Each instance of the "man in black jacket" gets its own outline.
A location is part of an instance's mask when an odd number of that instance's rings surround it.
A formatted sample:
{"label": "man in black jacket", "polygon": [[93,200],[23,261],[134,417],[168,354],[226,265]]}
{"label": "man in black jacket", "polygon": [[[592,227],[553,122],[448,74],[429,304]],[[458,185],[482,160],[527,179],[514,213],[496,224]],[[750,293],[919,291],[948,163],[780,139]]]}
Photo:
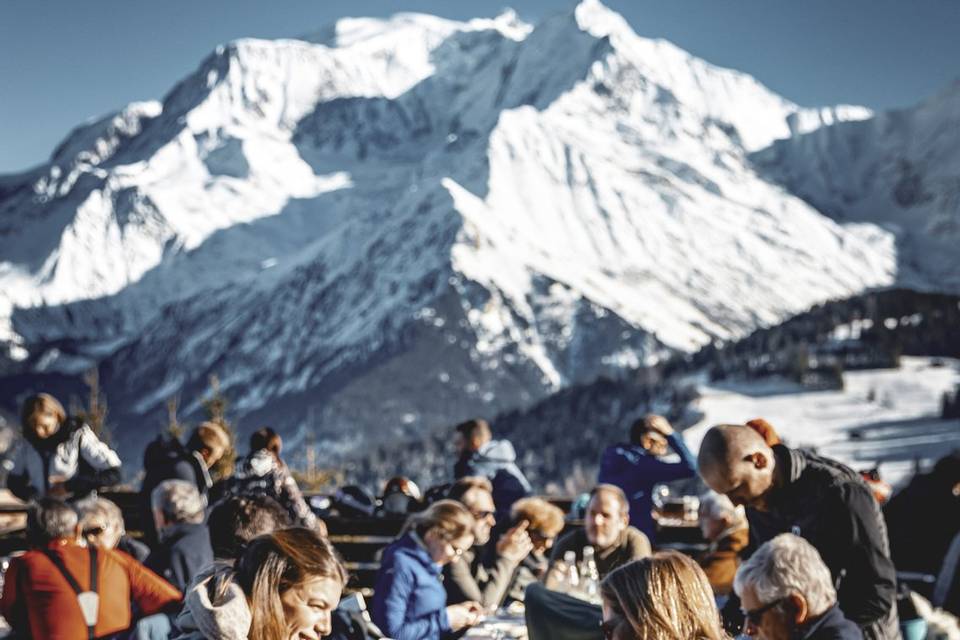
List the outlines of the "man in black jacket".
{"label": "man in black jacket", "polygon": [[193,432],[185,446],[178,439],[167,435],[160,436],[149,444],[144,454],[144,466],[145,474],[141,489],[141,496],[147,541],[152,544],[157,541],[157,533],[153,526],[152,492],[164,480],[177,479],[186,481],[194,485],[205,501],[212,484],[209,469],[218,462],[230,445],[229,438],[224,430],[215,423],[203,422]]}
{"label": "man in black jacket", "polygon": [[698,459],[699,472],[708,486],[747,508],[751,542],[743,555],[748,556],[760,545],[782,533],[793,533],[807,539],[819,552],[837,584],[839,605],[845,616],[860,626],[867,640],[886,640],[900,637],[895,604],[896,574],[891,560],[886,529],[878,504],[859,475],[838,462],[780,445],[768,446],[760,434],[745,425],[723,425],[711,428],[704,437]]}

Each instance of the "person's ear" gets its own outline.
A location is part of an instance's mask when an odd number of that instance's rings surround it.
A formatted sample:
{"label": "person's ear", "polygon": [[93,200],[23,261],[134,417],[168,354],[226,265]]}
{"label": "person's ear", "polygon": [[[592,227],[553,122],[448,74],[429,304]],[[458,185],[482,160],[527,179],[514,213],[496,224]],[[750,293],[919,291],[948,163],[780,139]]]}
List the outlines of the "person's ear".
{"label": "person's ear", "polygon": [[804,624],[809,619],[809,611],[807,602],[804,596],[793,592],[788,598],[788,602],[790,606],[790,617],[797,626]]}
{"label": "person's ear", "polygon": [[764,453],[757,451],[747,457],[755,469],[760,470],[767,468],[769,461],[767,457]]}

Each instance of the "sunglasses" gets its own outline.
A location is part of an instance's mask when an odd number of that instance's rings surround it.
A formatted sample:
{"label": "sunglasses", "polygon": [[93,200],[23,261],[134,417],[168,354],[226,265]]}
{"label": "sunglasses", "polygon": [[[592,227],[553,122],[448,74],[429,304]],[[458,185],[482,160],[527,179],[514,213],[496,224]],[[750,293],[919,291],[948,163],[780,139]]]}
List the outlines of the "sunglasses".
{"label": "sunglasses", "polygon": [[748,626],[758,627],[761,623],[763,614],[786,601],[788,598],[784,597],[773,601],[767,604],[752,610],[743,610],[742,612],[745,618],[744,627],[744,633]]}
{"label": "sunglasses", "polygon": [[495,515],[495,511],[484,510],[486,511],[471,511],[472,514],[476,520],[484,520],[491,517]]}
{"label": "sunglasses", "polygon": [[612,640],[614,636],[615,632],[621,621],[619,617],[615,617],[605,621],[601,621],[600,626],[601,633],[604,639],[605,640]]}
{"label": "sunglasses", "polygon": [[93,527],[85,529],[82,532],[84,536],[98,536],[104,533],[106,529],[101,526],[96,526],[98,527]]}

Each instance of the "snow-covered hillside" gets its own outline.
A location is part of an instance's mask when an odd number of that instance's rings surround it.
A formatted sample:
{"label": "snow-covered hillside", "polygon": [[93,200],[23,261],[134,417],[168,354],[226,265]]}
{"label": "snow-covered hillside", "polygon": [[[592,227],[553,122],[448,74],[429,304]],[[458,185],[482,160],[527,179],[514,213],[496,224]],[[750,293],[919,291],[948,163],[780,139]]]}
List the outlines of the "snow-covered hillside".
{"label": "snow-covered hillside", "polygon": [[940,420],[941,399],[945,392],[953,392],[960,381],[960,361],[937,358],[904,357],[901,368],[845,372],[845,390],[810,392],[794,383],[780,379],[711,384],[700,388],[703,397],[696,402],[696,409],[704,413],[703,419],[683,433],[687,444],[696,452],[706,430],[714,424],[739,423],[758,417],[766,419],[791,446],[811,447],[856,469],[868,469],[879,463],[882,477],[894,485],[910,478],[917,460],[924,469],[932,462],[960,446],[960,432],[957,420]]}
{"label": "snow-covered hillside", "polygon": [[585,0],[573,10],[530,27],[511,14],[463,23],[408,13],[387,20],[349,19],[300,40],[242,40],[221,46],[159,103],[137,104],[73,131],[47,164],[22,175],[0,177],[0,330],[22,374],[76,373],[99,361],[114,415],[123,422],[162,412],[166,398],[179,394],[187,413],[194,414],[209,375],[216,374],[244,424],[267,421],[287,430],[306,424],[345,443],[378,428],[402,434],[527,404],[560,388],[654,360],[670,349],[691,350],[714,338],[733,338],[824,300],[895,282],[898,267],[895,234],[865,220],[843,225],[758,175],[749,156],[780,138],[871,115],[855,107],[803,110],[739,72],[715,67],[663,41],[639,38],[623,19],[594,0]]}
{"label": "snow-covered hillside", "polygon": [[959,81],[913,108],[879,114],[869,119],[833,123],[806,134],[779,141],[753,157],[764,176],[782,184],[790,191],[841,223],[866,222],[882,225],[896,234],[900,256],[899,279],[902,284],[924,287],[932,283],[938,288],[955,291],[960,289],[960,160],[960,85]]}

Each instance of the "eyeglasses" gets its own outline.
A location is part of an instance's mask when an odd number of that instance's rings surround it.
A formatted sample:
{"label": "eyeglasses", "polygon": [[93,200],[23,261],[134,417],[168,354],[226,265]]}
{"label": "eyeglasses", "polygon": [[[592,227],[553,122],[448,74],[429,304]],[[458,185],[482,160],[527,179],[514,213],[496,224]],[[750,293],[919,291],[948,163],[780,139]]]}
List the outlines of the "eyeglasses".
{"label": "eyeglasses", "polygon": [[612,640],[615,632],[621,621],[620,617],[615,617],[605,621],[601,621],[600,628],[602,635],[605,640]]}
{"label": "eyeglasses", "polygon": [[743,630],[745,634],[747,628],[750,626],[757,627],[761,624],[763,615],[764,613],[786,601],[789,598],[785,597],[773,601],[767,604],[752,610],[742,610],[745,618]]}

